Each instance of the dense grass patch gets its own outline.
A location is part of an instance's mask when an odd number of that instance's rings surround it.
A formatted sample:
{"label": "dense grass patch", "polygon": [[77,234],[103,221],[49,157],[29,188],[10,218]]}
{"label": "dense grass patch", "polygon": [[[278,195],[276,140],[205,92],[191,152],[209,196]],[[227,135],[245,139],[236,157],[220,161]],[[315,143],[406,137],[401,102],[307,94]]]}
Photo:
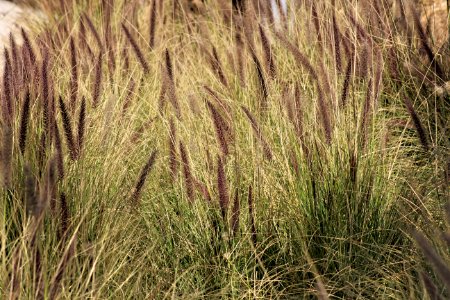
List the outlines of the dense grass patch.
{"label": "dense grass patch", "polygon": [[[319,1],[312,5],[288,3],[287,11],[265,5],[265,1],[217,2],[109,1],[37,2],[49,19],[31,32],[22,31],[23,45],[17,45],[13,37],[4,53],[6,61],[2,83],[2,120],[1,263],[2,272],[0,292],[8,298],[308,298],[316,296],[322,299],[387,298],[422,298],[436,290],[441,297],[449,296],[441,273],[450,256],[444,239],[434,232],[446,228],[442,212],[449,195],[449,128],[448,53],[435,47],[418,22],[397,18],[388,1],[363,2]],[[411,237],[412,232],[422,250],[432,248],[417,230],[429,236],[437,251],[436,257],[425,251],[425,261]],[[439,267],[435,277],[426,262]],[[404,8],[414,14],[413,6]]]}

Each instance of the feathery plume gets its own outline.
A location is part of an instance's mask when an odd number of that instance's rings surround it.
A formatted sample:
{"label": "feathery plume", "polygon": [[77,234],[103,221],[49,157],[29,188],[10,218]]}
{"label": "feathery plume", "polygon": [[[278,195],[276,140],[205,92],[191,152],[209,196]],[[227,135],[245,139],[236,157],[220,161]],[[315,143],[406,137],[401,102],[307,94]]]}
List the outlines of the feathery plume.
{"label": "feathery plume", "polygon": [[319,97],[318,101],[320,113],[321,113],[321,117],[325,133],[326,140],[329,145],[331,142],[331,125],[330,118],[329,116],[327,107],[325,103],[325,96],[319,84],[318,85],[318,91]]}
{"label": "feathery plume", "polygon": [[261,107],[264,110],[268,108],[267,98],[268,100],[268,90],[265,78],[263,72],[261,64],[258,59],[255,52],[251,49],[250,50],[251,55],[256,68],[257,72],[258,81],[260,85],[260,89],[262,97]]}
{"label": "feathery plume", "polygon": [[211,115],[215,129],[217,139],[221,148],[222,153],[225,157],[229,152],[227,139],[225,134],[226,134],[225,122],[222,117],[213,105],[207,100],[206,99],[206,103]]}
{"label": "feathery plume", "polygon": [[254,133],[262,145],[263,149],[264,157],[269,160],[272,160],[273,155],[269,145],[265,139],[262,134],[262,132],[255,118],[251,112],[244,106],[241,106],[241,107],[249,120],[252,127]]}
{"label": "feathery plume", "polygon": [[347,101],[348,93],[350,82],[352,67],[352,59],[350,58],[347,64],[343,86],[342,90],[341,99],[341,106],[344,107],[346,106]]}
{"label": "feathery plume", "polygon": [[70,156],[72,160],[76,160],[77,156],[77,151],[76,149],[72,131],[71,121],[62,97],[60,95],[59,99],[60,109],[62,117],[64,131],[66,139],[67,145],[69,149]]}
{"label": "feathery plume", "polygon": [[450,288],[450,269],[443,260],[436,252],[433,248],[429,241],[427,240],[423,234],[413,230],[412,234],[418,245],[422,251],[425,257],[432,265],[437,274],[440,278],[447,288]]}
{"label": "feathery plume", "polygon": [[439,294],[439,292],[437,288],[429,277],[426,273],[422,271],[420,274],[420,276],[425,287],[426,291],[431,299],[436,300],[443,300],[443,299]]}
{"label": "feathery plume", "polygon": [[142,169],[138,180],[135,186],[132,194],[131,199],[132,204],[136,206],[137,205],[144,185],[147,177],[153,166],[155,162],[157,154],[157,150],[154,150],[151,154],[147,162]]}
{"label": "feathery plume", "polygon": [[334,52],[335,56],[335,64],[338,71],[339,72],[341,72],[342,68],[342,63],[340,47],[340,33],[339,28],[336,17],[336,9],[338,9],[334,7],[334,0],[333,2],[333,13],[332,17],[333,29]]}
{"label": "feathery plume", "polygon": [[61,139],[59,129],[57,124],[55,121],[54,125],[54,129],[55,137],[54,141],[55,141],[56,155],[57,165],[59,178],[61,181],[64,177],[64,170],[63,155]]}
{"label": "feathery plume", "polygon": [[186,189],[189,201],[192,202],[194,199],[193,182],[193,178],[190,167],[189,159],[184,144],[180,141],[179,145],[183,168],[183,172],[185,180]]}
{"label": "feathery plume", "polygon": [[173,67],[168,49],[166,49],[165,53],[166,73],[166,80],[164,80],[165,84],[164,88],[167,93],[167,95],[176,112],[177,118],[181,120],[181,111],[176,93],[175,88],[175,84],[173,71]]}
{"label": "feathery plume", "polygon": [[68,231],[69,223],[69,210],[65,192],[61,192],[60,195],[60,238],[64,240],[66,236]]}
{"label": "feathery plume", "polygon": [[70,90],[70,108],[73,110],[75,107],[76,102],[77,98],[78,88],[78,69],[77,56],[75,43],[73,37],[71,37],[70,42],[70,47],[71,69]]}
{"label": "feathery plume", "polygon": [[174,81],[173,68],[170,56],[170,54],[167,48],[166,47],[165,54],[165,63],[167,75],[169,79],[169,80]]}
{"label": "feathery plume", "polygon": [[24,169],[25,187],[24,189],[25,193],[25,207],[27,212],[29,216],[35,216],[35,218],[38,214],[38,200],[36,180],[29,166],[27,164]]}
{"label": "feathery plume", "polygon": [[228,86],[228,82],[223,71],[223,68],[218,55],[216,48],[213,45],[212,50],[211,65],[217,76],[220,82],[226,87]]}
{"label": "feathery plume", "polygon": [[21,68],[19,58],[20,60],[16,42],[12,32],[11,31],[9,35],[11,54],[11,62],[12,60],[11,68],[12,66],[11,71],[13,88],[14,92],[13,93],[16,98],[19,90],[20,84],[21,73],[20,70]]}
{"label": "feathery plume", "polygon": [[223,221],[226,222],[227,220],[227,215],[229,203],[229,197],[226,179],[226,177],[222,160],[220,156],[217,157],[218,160],[217,175],[217,182],[219,197],[219,202],[221,210]]}
{"label": "feathery plume", "polygon": [[125,115],[128,110],[128,109],[132,102],[133,98],[133,97],[135,94],[135,89],[136,85],[135,81],[131,78],[128,86],[127,93],[122,110],[122,116]]}
{"label": "feathery plume", "polygon": [[152,0],[150,7],[150,11],[149,38],[149,45],[151,49],[153,49],[155,44],[155,40],[156,22],[156,0]]}
{"label": "feathery plume", "polygon": [[317,38],[317,42],[318,40],[320,50],[322,51],[323,47],[322,43],[322,39],[320,27],[319,18],[315,1],[313,1],[312,4],[312,16],[313,22],[316,30]]}
{"label": "feathery plume", "polygon": [[48,135],[49,134],[51,130],[50,121],[50,106],[49,108],[50,100],[49,82],[48,69],[48,65],[49,61],[48,52],[46,49],[44,52],[44,56],[42,62],[41,79],[42,77],[42,100],[43,114],[43,118],[45,131]]}
{"label": "feathery plume", "polygon": [[1,161],[3,169],[3,183],[6,188],[10,188],[12,177],[12,165],[13,121],[13,112],[11,94],[11,80],[11,64],[10,64],[8,52],[5,47],[4,51],[5,55],[5,61],[3,83],[3,100],[7,103],[1,103],[2,108],[3,112],[3,117],[2,115],[4,121],[2,125],[3,137],[3,143],[1,151]]}
{"label": "feathery plume", "polygon": [[123,73],[128,75],[130,67],[129,57],[127,49],[128,49],[127,47],[123,47],[122,51],[123,67]]}
{"label": "feathery plume", "polygon": [[144,73],[148,74],[150,70],[147,62],[142,52],[137,43],[126,26],[125,23],[122,23],[122,28],[135,53],[135,54],[144,70]]}
{"label": "feathery plume", "polygon": [[222,109],[226,114],[227,118],[231,118],[232,114],[232,110],[229,104],[224,101],[216,92],[206,85],[204,85],[203,88],[212,96],[215,101]]}
{"label": "feathery plume", "polygon": [[35,65],[36,60],[36,56],[33,49],[32,45],[28,36],[24,28],[21,28],[21,32],[23,40],[24,48],[25,49],[29,59],[32,66]]}
{"label": "feathery plume", "polygon": [[93,95],[92,100],[93,98],[92,104],[94,108],[98,106],[99,99],[100,97],[100,93],[102,81],[102,52],[100,52],[98,56],[96,65],[95,66],[95,73],[94,86]]}
{"label": "feathery plume", "polygon": [[13,136],[12,129],[10,126],[4,126],[3,129],[3,147],[2,151],[3,151],[2,155],[3,169],[3,183],[6,188],[8,188],[11,186],[12,170],[12,140]]}
{"label": "feathery plume", "polygon": [[178,169],[177,151],[176,146],[177,142],[176,129],[175,124],[172,118],[170,120],[169,142],[169,165],[172,183],[173,182],[175,181]]}
{"label": "feathery plume", "polygon": [[318,103],[324,130],[325,132],[327,143],[330,144],[331,142],[331,124],[327,106],[325,102],[325,96],[320,83],[317,73],[307,58],[290,42],[280,33],[276,32],[277,37],[282,43],[293,55],[298,65],[303,66],[307,70],[310,75],[316,82],[318,94]]}
{"label": "feathery plume", "polygon": [[5,63],[4,61],[3,84],[3,98],[4,103],[2,103],[3,118],[6,122],[7,126],[12,126],[13,118],[13,110],[12,87],[12,70],[10,58],[8,50],[4,47],[4,55]]}
{"label": "feathery plume", "polygon": [[263,52],[266,64],[267,72],[272,79],[276,74],[276,70],[274,61],[272,53],[272,48],[268,39],[261,25],[259,25],[259,30],[261,41],[261,43],[263,47]]}
{"label": "feathery plume", "polygon": [[20,151],[23,155],[25,151],[27,135],[28,126],[30,113],[30,93],[31,92],[27,91],[23,102],[22,109],[20,124],[19,135],[19,147]]}
{"label": "feathery plume", "polygon": [[277,32],[276,31],[275,35],[287,49],[291,52],[295,59],[298,65],[299,65],[305,68],[314,80],[318,80],[318,76],[317,73],[314,68],[309,61],[307,57],[302,54],[296,46],[286,39],[281,33]]}
{"label": "feathery plume", "polygon": [[210,202],[211,204],[212,200],[211,196],[206,185],[200,181],[194,178],[194,183],[197,190],[204,198],[209,204]]}
{"label": "feathery plume", "polygon": [[85,126],[86,108],[86,104],[85,97],[82,97],[82,99],[80,107],[78,125],[78,152],[77,150],[78,156],[81,152],[83,147],[84,138]]}

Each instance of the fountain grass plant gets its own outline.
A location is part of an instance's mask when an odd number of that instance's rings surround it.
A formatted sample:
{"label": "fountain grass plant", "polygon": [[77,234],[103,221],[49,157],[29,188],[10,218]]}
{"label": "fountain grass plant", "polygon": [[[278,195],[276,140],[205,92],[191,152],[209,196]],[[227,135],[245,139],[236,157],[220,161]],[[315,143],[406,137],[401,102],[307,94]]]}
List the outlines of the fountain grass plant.
{"label": "fountain grass plant", "polygon": [[[193,9],[190,2],[100,0],[96,1],[40,1],[36,3],[48,16],[47,21],[30,32],[23,30],[24,44],[5,49],[5,63],[2,85],[1,154],[2,176],[0,232],[1,275],[0,295],[8,299],[201,298],[263,299],[268,298],[372,299],[442,297],[450,295],[440,274],[450,256],[435,228],[444,228],[442,209],[449,196],[449,91],[445,90],[450,70],[444,53],[436,51],[418,22],[397,21],[388,1],[320,1],[311,7],[303,1],[288,3],[286,11],[261,1],[206,1],[201,9]],[[426,251],[424,260],[412,236],[422,249],[429,249],[423,233],[436,245],[442,263],[436,277],[426,261],[434,266],[438,260]]]}

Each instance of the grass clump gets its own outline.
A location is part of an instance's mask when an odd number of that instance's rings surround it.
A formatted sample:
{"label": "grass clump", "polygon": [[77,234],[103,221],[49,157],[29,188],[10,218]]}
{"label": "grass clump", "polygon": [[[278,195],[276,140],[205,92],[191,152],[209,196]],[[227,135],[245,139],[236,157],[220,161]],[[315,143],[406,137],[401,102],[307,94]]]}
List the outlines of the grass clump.
{"label": "grass clump", "polygon": [[0,293],[9,298],[278,298],[363,299],[445,297],[449,254],[443,239],[434,232],[446,229],[442,211],[449,194],[448,87],[449,67],[442,50],[434,46],[417,19],[398,21],[386,0],[369,3],[320,1],[310,7],[301,2],[266,6],[263,1],[204,1],[113,1],[74,1],[69,8],[67,2],[41,1],[35,4],[48,14],[48,21],[31,32],[21,31],[25,43],[6,49],[2,82],[1,173],[2,177],[0,230],[2,275]]}

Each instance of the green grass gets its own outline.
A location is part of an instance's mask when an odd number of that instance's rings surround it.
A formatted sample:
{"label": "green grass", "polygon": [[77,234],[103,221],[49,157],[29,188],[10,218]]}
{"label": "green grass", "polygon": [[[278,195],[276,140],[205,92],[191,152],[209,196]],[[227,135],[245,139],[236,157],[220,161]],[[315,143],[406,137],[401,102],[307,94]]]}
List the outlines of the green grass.
{"label": "green grass", "polygon": [[[36,63],[29,63],[27,51],[13,58],[12,71],[2,78],[2,166],[4,180],[1,193],[1,296],[16,298],[104,299],[167,298],[227,298],[240,299],[293,298],[350,299],[425,298],[427,292],[418,274],[427,271],[444,298],[449,292],[424,261],[411,236],[411,229],[421,230],[429,236],[446,262],[450,254],[433,228],[446,229],[442,209],[448,197],[448,95],[438,96],[432,90],[449,79],[444,53],[435,56],[446,77],[439,78],[424,55],[417,34],[410,42],[388,9],[381,17],[381,29],[373,7],[363,12],[374,18],[359,18],[355,26],[342,8],[353,10],[357,4],[337,3],[336,17],[341,33],[347,32],[349,39],[340,38],[342,71],[337,70],[333,44],[332,5],[327,0],[317,5],[322,42],[320,46],[309,6],[289,6],[288,23],[270,24],[265,16],[246,10],[242,32],[239,26],[241,16],[235,11],[227,24],[218,4],[207,2],[201,15],[173,9],[172,3],[157,4],[155,46],[149,48],[150,1],[104,1],[111,4],[110,33],[107,28],[108,10],[93,1],[76,1],[65,14],[58,1],[36,3],[49,17],[30,33]],[[87,105],[83,148],[70,149],[58,99],[60,95],[67,108],[76,145],[81,98],[85,97]],[[25,153],[19,151],[21,111],[28,90],[31,101]],[[262,45],[257,26],[259,22],[267,35],[276,72],[271,73],[266,60],[268,45]],[[98,106],[93,104],[97,57],[101,55],[102,73]],[[352,59],[352,70],[346,103],[341,102],[347,64]],[[59,150],[53,123],[57,125],[62,145],[64,177],[60,178]],[[123,21],[144,56],[140,59],[122,29]],[[82,14],[87,14],[100,35],[101,48]],[[72,63],[70,39],[74,38],[77,74]],[[48,99],[41,66],[48,66]],[[289,41],[309,62],[296,54],[283,40]],[[71,102],[75,74],[77,95],[73,106]],[[345,46],[350,50],[368,55],[345,55]],[[236,46],[236,32],[240,32],[243,46]],[[329,138],[324,116],[326,112],[330,123]],[[85,41],[80,33],[80,22],[85,26]],[[427,71],[428,81],[416,73]],[[142,67],[142,59],[148,63],[148,73]],[[148,162],[152,153],[157,153],[154,163]],[[10,96],[7,92],[8,81],[13,86]],[[408,111],[405,98],[414,106]],[[171,63],[172,79],[166,66]],[[219,96],[214,98],[205,86]],[[8,112],[8,100],[14,103]],[[171,58],[167,63],[166,48]]]}

